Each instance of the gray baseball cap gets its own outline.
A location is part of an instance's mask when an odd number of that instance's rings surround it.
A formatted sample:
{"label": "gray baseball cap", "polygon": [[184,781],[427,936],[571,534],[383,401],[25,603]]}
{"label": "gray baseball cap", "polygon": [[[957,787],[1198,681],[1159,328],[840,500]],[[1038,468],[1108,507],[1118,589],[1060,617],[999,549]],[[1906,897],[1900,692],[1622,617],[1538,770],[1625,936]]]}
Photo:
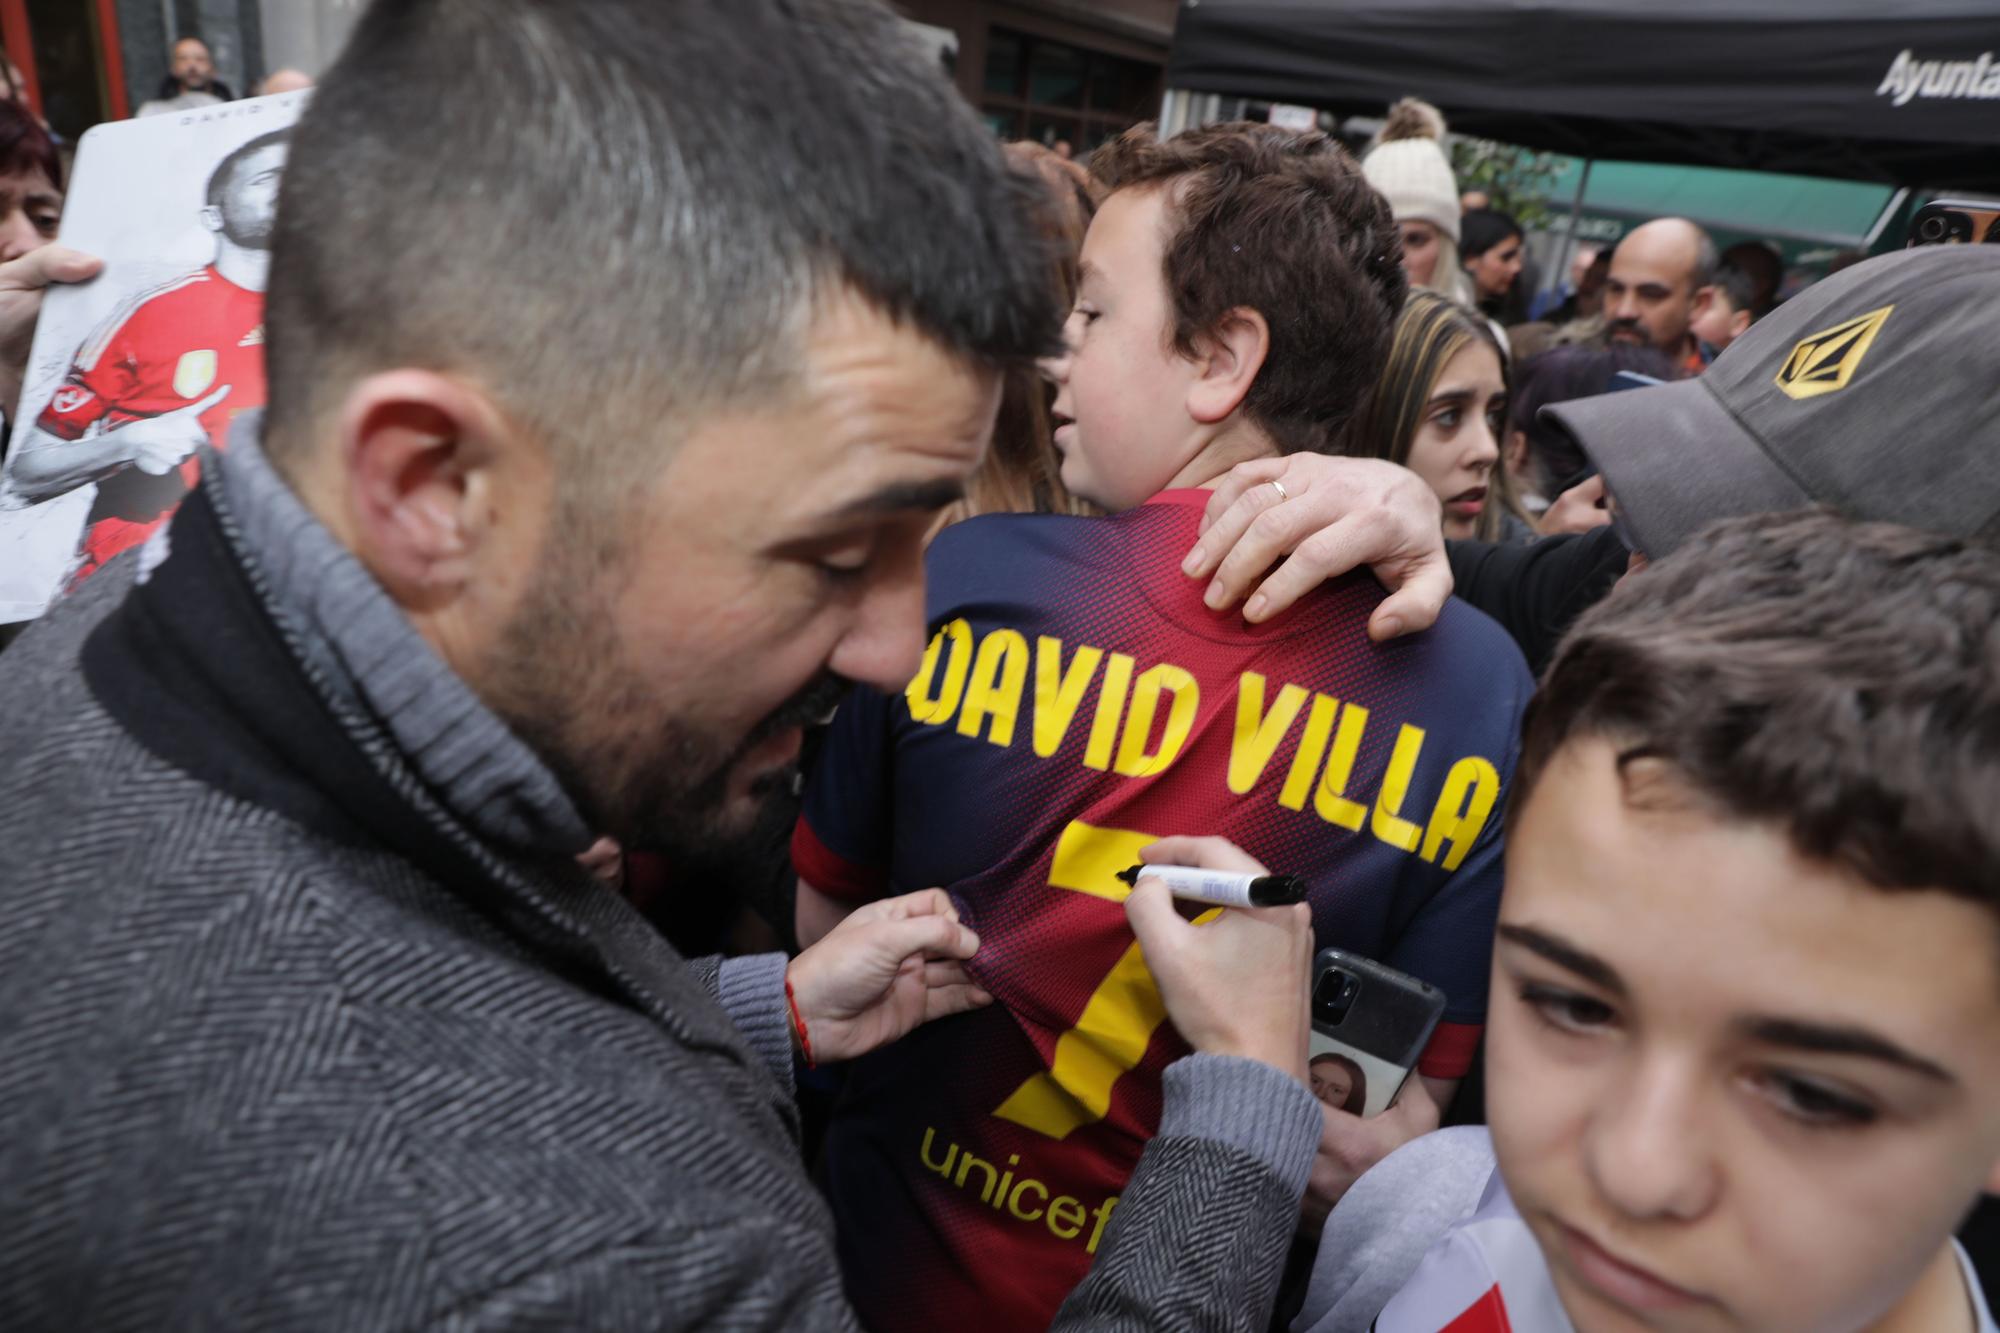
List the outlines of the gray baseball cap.
{"label": "gray baseball cap", "polygon": [[1861,262],[1795,296],[1736,341],[1698,378],[1546,407],[1541,413],[1566,429],[1604,476],[1633,542],[1651,557],[1664,557],[1714,519],[1825,504],[1857,518],[1893,522],[1954,536],[2000,535],[2000,245],[1953,245],[1911,249]]}

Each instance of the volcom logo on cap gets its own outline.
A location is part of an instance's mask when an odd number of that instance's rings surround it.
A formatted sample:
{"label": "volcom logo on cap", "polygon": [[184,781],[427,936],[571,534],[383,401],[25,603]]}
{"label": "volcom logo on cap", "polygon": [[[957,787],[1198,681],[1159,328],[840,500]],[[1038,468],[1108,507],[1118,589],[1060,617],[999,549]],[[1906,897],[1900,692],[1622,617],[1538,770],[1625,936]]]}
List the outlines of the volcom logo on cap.
{"label": "volcom logo on cap", "polygon": [[1890,305],[1848,320],[1803,339],[1795,347],[1774,379],[1778,388],[1792,398],[1802,400],[1846,388],[1894,307]]}

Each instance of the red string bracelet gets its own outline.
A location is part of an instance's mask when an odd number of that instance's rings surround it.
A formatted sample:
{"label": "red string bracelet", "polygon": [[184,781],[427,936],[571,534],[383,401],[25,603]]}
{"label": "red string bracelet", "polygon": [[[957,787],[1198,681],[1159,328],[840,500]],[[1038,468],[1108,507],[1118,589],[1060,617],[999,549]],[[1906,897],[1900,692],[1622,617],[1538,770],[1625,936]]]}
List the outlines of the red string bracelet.
{"label": "red string bracelet", "polygon": [[797,1006],[792,984],[788,976],[785,981],[785,993],[789,1008],[791,1020],[807,1069],[816,1069],[816,1063],[814,1059],[806,1026]]}

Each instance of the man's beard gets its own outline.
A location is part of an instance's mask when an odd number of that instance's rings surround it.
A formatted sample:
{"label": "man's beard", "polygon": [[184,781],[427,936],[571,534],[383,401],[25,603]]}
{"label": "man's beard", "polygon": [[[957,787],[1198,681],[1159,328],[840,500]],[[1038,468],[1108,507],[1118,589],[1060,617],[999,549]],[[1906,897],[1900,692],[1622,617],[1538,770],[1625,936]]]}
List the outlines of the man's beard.
{"label": "man's beard", "polygon": [[1643,346],[1651,345],[1650,335],[1646,329],[1637,319],[1615,320],[1607,323],[1605,333],[1607,341],[1621,341],[1620,334],[1630,334],[1633,341]]}
{"label": "man's beard", "polygon": [[[657,690],[625,667],[610,610],[593,596],[588,580],[551,571],[541,578],[503,634],[480,692],[523,741],[548,765],[595,833],[609,833],[630,850],[653,851],[665,856],[677,879],[697,877],[723,892],[759,884],[774,871],[800,808],[797,760],[757,775],[749,785],[747,810],[730,809],[730,778],[747,753],[791,727],[806,728],[827,718],[850,687],[842,678],[823,671],[738,740],[716,735],[682,716],[660,716]],[[607,587],[616,577],[602,574],[594,582]]]}
{"label": "man's beard", "polygon": [[701,736],[675,719],[662,724],[661,744],[633,756],[635,767],[622,792],[627,845],[664,854],[678,867],[700,864],[716,871],[762,859],[773,840],[788,836],[799,814],[801,777],[799,758],[755,775],[748,787],[749,813],[737,814],[728,810],[730,780],[747,754],[791,727],[804,732],[827,719],[849,690],[849,682],[824,671],[760,722],[742,741],[715,758],[723,743],[718,738]]}
{"label": "man's beard", "polygon": [[247,223],[226,206],[222,210],[221,225],[222,234],[231,242],[241,248],[253,250],[268,250],[271,246],[275,217],[268,212],[262,219]]}

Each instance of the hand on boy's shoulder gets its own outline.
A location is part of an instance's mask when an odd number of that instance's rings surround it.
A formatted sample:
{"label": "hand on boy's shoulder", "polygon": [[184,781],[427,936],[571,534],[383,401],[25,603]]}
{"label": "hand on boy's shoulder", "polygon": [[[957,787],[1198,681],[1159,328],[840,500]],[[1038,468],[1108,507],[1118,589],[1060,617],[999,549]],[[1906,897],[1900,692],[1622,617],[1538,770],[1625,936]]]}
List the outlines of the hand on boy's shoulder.
{"label": "hand on boy's shoulder", "polygon": [[1216,610],[1245,598],[1244,617],[1255,624],[1277,615],[1318,585],[1365,565],[1390,593],[1369,618],[1369,635],[1378,642],[1431,627],[1454,587],[1443,543],[1440,505],[1430,487],[1409,470],[1379,459],[1298,454],[1241,463],[1217,483],[1203,519],[1200,538],[1182,567],[1188,578],[1211,580],[1204,601]]}

